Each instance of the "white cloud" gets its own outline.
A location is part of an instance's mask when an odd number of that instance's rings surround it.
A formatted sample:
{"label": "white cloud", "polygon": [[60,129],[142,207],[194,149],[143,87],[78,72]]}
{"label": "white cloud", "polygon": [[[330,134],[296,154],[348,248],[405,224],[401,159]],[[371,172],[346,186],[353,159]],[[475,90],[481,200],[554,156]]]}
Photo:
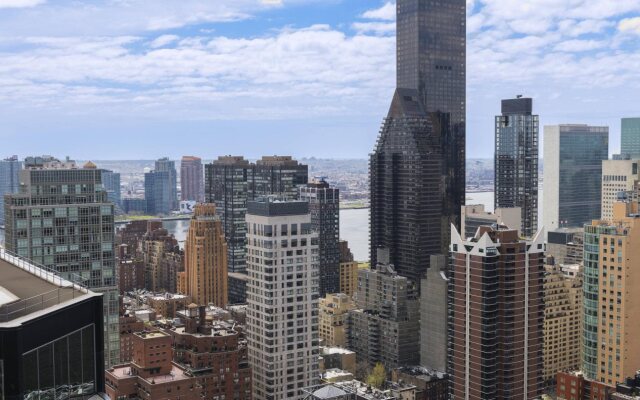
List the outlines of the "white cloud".
{"label": "white cloud", "polygon": [[152,41],[149,45],[152,48],[159,48],[175,42],[179,40],[180,38],[179,36],[175,35],[161,35]]}
{"label": "white cloud", "polygon": [[395,34],[396,26],[395,22],[357,22],[352,24],[353,29],[360,33],[372,33],[380,35],[385,34]]}
{"label": "white cloud", "polygon": [[5,8],[28,8],[37,6],[46,2],[46,0],[0,0],[0,9]]}
{"label": "white cloud", "polygon": [[370,19],[374,19],[392,21],[396,19],[396,7],[395,3],[387,2],[382,7],[375,9],[366,11],[362,16],[363,18]]}
{"label": "white cloud", "polygon": [[640,17],[635,17],[633,18],[628,18],[624,19],[619,22],[618,29],[622,32],[630,32],[640,34]]}
{"label": "white cloud", "polygon": [[558,43],[555,47],[555,51],[570,52],[581,52],[604,48],[608,43],[604,41],[588,40],[568,40],[563,42]]}

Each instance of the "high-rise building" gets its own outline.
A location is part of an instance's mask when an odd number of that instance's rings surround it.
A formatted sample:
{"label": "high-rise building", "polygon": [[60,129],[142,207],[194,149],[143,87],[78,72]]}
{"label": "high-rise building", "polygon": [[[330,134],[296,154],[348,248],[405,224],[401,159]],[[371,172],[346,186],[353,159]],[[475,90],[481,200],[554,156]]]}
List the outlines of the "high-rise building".
{"label": "high-rise building", "polygon": [[299,187],[306,184],[308,179],[308,166],[302,164],[288,156],[267,156],[253,164],[239,156],[222,156],[212,163],[205,166],[205,196],[207,202],[216,204],[216,210],[222,221],[228,248],[228,263],[230,272],[246,272],[246,223],[245,218],[247,201],[257,199],[263,196],[276,195],[285,199],[297,199]]}
{"label": "high-rise building", "polygon": [[317,384],[319,375],[318,362],[318,288],[319,284],[318,257],[318,235],[312,231],[308,203],[303,201],[278,201],[271,198],[265,198],[259,201],[249,202],[246,216],[248,231],[247,267],[250,278],[247,287],[247,331],[249,362],[253,372],[253,398],[257,400],[270,400],[301,399],[300,389]]}
{"label": "high-rise building", "polygon": [[319,316],[319,333],[320,337],[323,341],[322,346],[347,348],[347,340],[348,312],[355,308],[355,304],[351,298],[342,292],[337,294],[327,294],[326,297],[320,299]]}
{"label": "high-rise building", "polygon": [[19,193],[6,196],[6,249],[20,256],[57,271],[64,279],[77,274],[91,290],[103,294],[104,314],[104,343],[104,361],[108,367],[119,362],[118,291],[116,276],[116,265],[114,227],[114,204],[109,202],[101,181],[102,173],[91,161],[80,168],[71,160],[60,161],[50,157],[27,157],[25,161],[25,169],[20,172],[21,189]]}
{"label": "high-rise building", "polygon": [[227,247],[220,218],[216,214],[215,204],[207,203],[196,205],[185,244],[185,276],[186,294],[192,297],[193,302],[199,305],[205,305],[212,304],[218,307],[225,307],[228,301],[227,252]]}
{"label": "high-rise building", "polygon": [[107,193],[108,199],[115,204],[117,208],[121,208],[122,204],[121,197],[121,174],[108,170],[102,170],[102,180],[104,188]]}
{"label": "high-rise building", "polygon": [[342,240],[339,242],[340,258],[340,288],[339,292],[347,295],[351,297],[354,295],[357,289],[357,280],[358,262],[354,260],[354,256],[349,248],[347,241]]}
{"label": "high-rise building", "polygon": [[145,197],[146,207],[146,213],[153,215],[170,214],[172,207],[170,179],[170,175],[169,172],[150,171],[144,174]]}
{"label": "high-rise building", "polygon": [[18,160],[17,156],[13,156],[0,161],[0,226],[4,226],[4,195],[16,193],[19,191],[19,172],[22,167],[22,163]]}
{"label": "high-rise building", "polygon": [[466,205],[462,207],[461,214],[461,232],[465,238],[473,237],[480,226],[486,225],[501,224],[517,230],[521,235],[521,210],[519,207],[509,208],[497,208],[493,213],[485,211],[485,207],[482,203],[477,205]]}
{"label": "high-rise building", "polygon": [[465,198],[466,30],[466,3],[462,0],[444,2],[433,0],[398,0],[397,5],[397,87],[391,107],[370,160],[371,210],[370,220],[371,232],[371,264],[377,265],[377,248],[389,248],[390,260],[399,274],[419,282],[428,267],[429,255],[445,253],[449,240],[449,224],[460,225],[460,210]]}
{"label": "high-rise building", "polygon": [[181,162],[180,186],[181,188],[181,199],[184,201],[191,201],[204,202],[204,185],[203,166],[200,158],[193,156],[183,156]]}
{"label": "high-rise building", "polygon": [[621,122],[621,156],[624,158],[635,159],[640,158],[640,118],[623,118]]}
{"label": "high-rise building", "polygon": [[59,277],[56,271],[33,263],[22,257],[17,257],[0,248],[0,279],[2,290],[0,306],[0,398],[9,400],[46,398],[51,399],[88,398],[104,391],[103,301],[102,295],[93,292],[84,287],[76,277],[68,275],[69,280]]}
{"label": "high-rise building", "polygon": [[432,255],[429,269],[421,284],[424,289],[421,293],[420,304],[420,365],[432,371],[437,371],[443,373],[447,370],[448,319],[448,279],[446,275],[448,264],[448,258],[444,255]]}
{"label": "high-rise building", "polygon": [[177,181],[177,171],[175,166],[175,162],[166,157],[159,159],[155,161],[155,172],[167,172],[169,181],[169,191],[170,211],[178,210]]}
{"label": "high-rise building", "polygon": [[479,228],[475,236],[467,240],[461,238],[456,229],[452,225],[451,262],[449,272],[449,354],[448,364],[452,398],[468,400],[478,399],[537,399],[543,387],[544,255],[544,236],[542,230],[530,241],[520,240],[516,231],[498,225],[493,227],[484,226]]}
{"label": "high-rise building", "polygon": [[339,237],[339,189],[331,187],[323,178],[319,178],[300,188],[300,200],[308,200],[313,230],[319,233],[320,281],[320,296],[323,297],[327,294],[332,294],[340,292],[340,260]]}
{"label": "high-rise building", "polygon": [[428,157],[439,157],[442,161],[442,177],[443,185],[438,205],[441,209],[443,224],[441,228],[443,250],[437,253],[446,253],[449,240],[449,224],[454,223],[458,228],[460,224],[460,207],[465,203],[465,144],[466,90],[466,2],[462,0],[441,1],[437,0],[398,0],[397,8],[397,88],[417,90],[419,99],[432,121],[434,134],[441,139],[440,144],[442,149],[439,154],[431,153]]}
{"label": "high-rise building", "polygon": [[601,198],[602,202],[601,209],[601,219],[606,220],[611,220],[613,216],[613,204],[628,192],[632,191],[635,187],[636,183],[640,180],[640,173],[638,169],[639,160],[604,160],[602,163],[602,185]]}
{"label": "high-rise building", "polygon": [[248,181],[252,175],[252,165],[241,156],[222,156],[212,163],[205,166],[205,194],[207,202],[216,204],[216,210],[222,221],[228,248],[228,264],[229,272],[246,272],[246,223],[245,219],[248,195]]}
{"label": "high-rise building", "polygon": [[418,283],[429,266],[430,255],[443,253],[442,244],[442,226],[448,226],[448,219],[443,211],[441,179],[442,166],[440,138],[433,131],[431,121],[419,99],[419,91],[406,89],[397,89],[387,118],[384,123],[373,154],[370,157],[370,235],[371,265],[378,265],[377,252],[379,248],[388,249],[389,260],[399,275],[406,277]]}
{"label": "high-rise building", "polygon": [[544,381],[552,385],[556,380],[557,373],[564,371],[576,371],[580,369],[581,363],[582,309],[582,267],[578,265],[568,265],[557,264],[545,266],[544,287],[544,297],[545,307],[543,352],[544,366]]}
{"label": "high-rise building", "polygon": [[545,126],[544,133],[544,185],[543,206],[544,210],[543,219],[545,230],[550,231],[562,227],[580,227],[592,220],[600,218],[601,208],[602,161],[608,159],[609,127],[599,127],[583,125],[558,125],[556,126]]}
{"label": "high-rise building", "polygon": [[583,288],[584,300],[582,370],[586,377],[610,385],[623,382],[626,377],[633,376],[640,367],[640,344],[637,339],[640,335],[640,326],[637,322],[635,313],[640,307],[640,297],[637,292],[640,282],[640,272],[637,267],[640,262],[640,223],[638,217],[638,200],[614,203],[613,217],[610,221],[596,220],[585,226],[584,257],[584,283]]}
{"label": "high-rise building", "polygon": [[349,348],[357,353],[358,360],[373,366],[380,361],[387,370],[409,365],[418,365],[420,356],[419,332],[420,328],[419,315],[419,302],[414,283],[407,278],[399,275],[389,263],[388,250],[378,249],[378,264],[375,269],[362,269],[358,271],[358,291],[356,297],[356,309],[349,312]]}
{"label": "high-rise building", "polygon": [[532,99],[519,97],[515,99],[502,100],[502,106],[501,115],[495,116],[495,139],[494,178],[495,209],[519,207],[521,211],[521,226],[509,226],[513,229],[520,229],[520,234],[525,237],[532,237],[537,230],[538,220],[538,202],[539,116],[532,113]]}

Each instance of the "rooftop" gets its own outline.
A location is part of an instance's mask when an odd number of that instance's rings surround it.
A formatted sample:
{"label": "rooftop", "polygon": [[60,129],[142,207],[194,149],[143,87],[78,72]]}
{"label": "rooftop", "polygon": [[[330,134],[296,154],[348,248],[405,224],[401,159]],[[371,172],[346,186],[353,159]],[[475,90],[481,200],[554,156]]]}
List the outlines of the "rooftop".
{"label": "rooftop", "polygon": [[0,324],[23,319],[33,314],[38,314],[44,310],[94,294],[80,285],[64,279],[51,270],[37,266],[22,258],[14,255],[0,247]]}

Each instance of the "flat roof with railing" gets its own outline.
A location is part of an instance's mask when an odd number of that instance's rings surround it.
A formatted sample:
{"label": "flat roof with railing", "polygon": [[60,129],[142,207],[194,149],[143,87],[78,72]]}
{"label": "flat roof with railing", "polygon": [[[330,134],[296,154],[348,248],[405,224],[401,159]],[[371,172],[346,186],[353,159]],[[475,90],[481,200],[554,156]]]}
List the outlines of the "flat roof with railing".
{"label": "flat roof with railing", "polygon": [[79,283],[62,278],[53,270],[35,264],[0,247],[0,325],[18,320],[52,307],[84,298],[88,295],[92,296],[97,295],[89,290]]}

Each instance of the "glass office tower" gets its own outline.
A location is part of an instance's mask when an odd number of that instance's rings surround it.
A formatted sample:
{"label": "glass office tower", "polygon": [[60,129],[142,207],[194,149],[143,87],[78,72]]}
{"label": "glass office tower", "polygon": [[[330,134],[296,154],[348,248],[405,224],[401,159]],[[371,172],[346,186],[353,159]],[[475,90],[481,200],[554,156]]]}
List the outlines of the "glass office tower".
{"label": "glass office tower", "polygon": [[13,156],[0,161],[0,226],[4,225],[4,195],[7,194],[17,193],[19,188],[19,172],[23,164],[18,160],[17,156]]}
{"label": "glass office tower", "polygon": [[628,159],[635,159],[640,158],[640,118],[623,118],[621,122],[621,156]]}

